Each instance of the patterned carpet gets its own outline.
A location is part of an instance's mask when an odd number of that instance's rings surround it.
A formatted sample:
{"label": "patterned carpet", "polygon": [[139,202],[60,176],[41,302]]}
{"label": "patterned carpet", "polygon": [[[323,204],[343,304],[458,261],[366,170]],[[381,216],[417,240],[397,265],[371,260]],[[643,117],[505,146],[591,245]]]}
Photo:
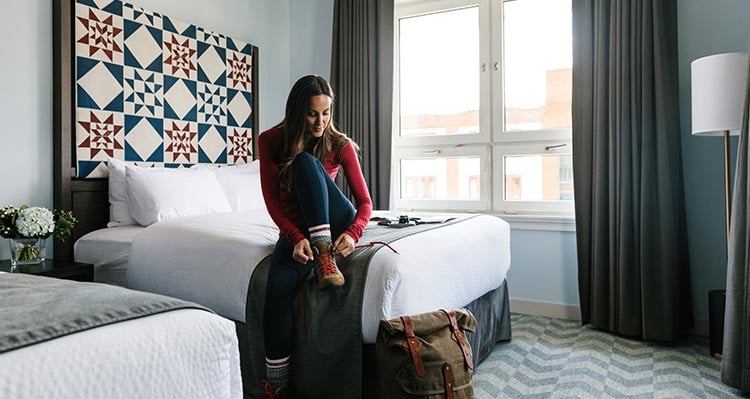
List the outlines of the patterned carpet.
{"label": "patterned carpet", "polygon": [[720,361],[708,355],[707,344],[699,341],[690,341],[674,346],[662,346],[653,343],[631,340],[580,326],[578,322],[544,317],[512,314],[512,342],[498,345],[486,360],[477,368],[474,378],[475,397],[479,399],[502,398],[682,398],[726,398],[743,397],[739,392],[720,382]]}

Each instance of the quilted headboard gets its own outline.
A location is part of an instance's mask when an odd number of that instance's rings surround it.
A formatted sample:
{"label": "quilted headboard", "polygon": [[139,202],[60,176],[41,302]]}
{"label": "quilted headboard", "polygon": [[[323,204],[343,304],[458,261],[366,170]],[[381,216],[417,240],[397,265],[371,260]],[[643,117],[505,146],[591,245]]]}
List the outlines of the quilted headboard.
{"label": "quilted headboard", "polygon": [[71,238],[64,243],[55,242],[55,258],[72,259],[72,243],[83,234],[106,225],[108,218],[107,171],[106,160],[111,157],[145,166],[166,167],[182,167],[198,163],[217,164],[245,163],[253,159],[258,123],[258,48],[247,43],[119,0],[54,0],[54,206],[58,209],[70,209],[80,221]]}

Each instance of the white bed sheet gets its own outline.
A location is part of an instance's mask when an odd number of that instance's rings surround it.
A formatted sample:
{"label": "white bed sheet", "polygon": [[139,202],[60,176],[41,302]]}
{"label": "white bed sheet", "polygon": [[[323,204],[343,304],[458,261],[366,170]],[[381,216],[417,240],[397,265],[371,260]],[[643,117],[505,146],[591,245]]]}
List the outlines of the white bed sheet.
{"label": "white bed sheet", "polygon": [[[135,237],[128,265],[127,278],[128,286],[135,289],[163,294],[203,304],[225,317],[244,322],[248,283],[255,266],[272,251],[278,236],[278,230],[265,212],[239,212],[172,219],[151,225]],[[501,285],[510,266],[509,224],[496,216],[480,215],[467,222],[459,223],[403,238],[393,245],[400,254],[395,254],[387,249],[381,249],[374,255],[370,264],[364,295],[362,332],[364,343],[374,343],[379,320],[444,308],[455,308],[465,305]]]}
{"label": "white bed sheet", "polygon": [[96,230],[88,233],[77,240],[74,245],[74,259],[79,262],[90,263],[94,265],[94,281],[104,283],[121,286],[126,286],[126,270],[132,242],[135,236],[145,228],[141,226],[123,226]]}
{"label": "white bed sheet", "polygon": [[238,346],[234,323],[209,312],[193,309],[181,309],[103,326],[0,354],[0,397],[19,399],[58,399],[203,398],[243,398]]}

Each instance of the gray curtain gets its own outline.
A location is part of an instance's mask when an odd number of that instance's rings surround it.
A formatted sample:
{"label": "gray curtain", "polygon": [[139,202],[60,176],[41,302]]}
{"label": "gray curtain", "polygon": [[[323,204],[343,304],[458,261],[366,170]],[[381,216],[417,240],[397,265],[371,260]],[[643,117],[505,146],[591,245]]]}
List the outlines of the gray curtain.
{"label": "gray curtain", "polygon": [[391,131],[392,126],[394,5],[394,0],[336,0],[334,6],[331,75],[331,84],[337,97],[335,118],[339,127],[360,145],[364,177],[368,184],[375,209],[389,209],[390,193]]}
{"label": "gray curtain", "polygon": [[685,216],[680,138],[678,78],[676,0],[573,0],[573,161],[579,272],[579,288],[582,322],[619,334],[656,341],[673,341],[693,324]]}
{"label": "gray curtain", "polygon": [[722,382],[746,392],[750,392],[750,213],[748,215],[750,187],[750,149],[748,145],[748,125],[750,102],[750,81],[748,87],[743,122],[739,140],[731,213],[727,276],[725,320],[723,343]]}

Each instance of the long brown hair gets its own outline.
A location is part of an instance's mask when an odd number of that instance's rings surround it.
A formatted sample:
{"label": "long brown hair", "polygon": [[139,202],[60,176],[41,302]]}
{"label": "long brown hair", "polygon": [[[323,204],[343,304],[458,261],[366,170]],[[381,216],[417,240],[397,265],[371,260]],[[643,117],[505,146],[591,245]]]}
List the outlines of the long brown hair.
{"label": "long brown hair", "polygon": [[307,75],[297,80],[290,92],[286,103],[285,116],[282,122],[277,125],[283,132],[283,141],[282,154],[278,157],[281,179],[291,188],[291,178],[289,171],[292,162],[298,155],[306,150],[308,144],[315,138],[307,132],[306,116],[310,106],[310,101],[312,97],[323,94],[331,98],[330,119],[328,124],[320,138],[310,152],[321,162],[335,150],[350,142],[358,149],[357,145],[343,133],[336,129],[334,122],[334,111],[335,97],[331,87],[324,77],[313,75]]}

